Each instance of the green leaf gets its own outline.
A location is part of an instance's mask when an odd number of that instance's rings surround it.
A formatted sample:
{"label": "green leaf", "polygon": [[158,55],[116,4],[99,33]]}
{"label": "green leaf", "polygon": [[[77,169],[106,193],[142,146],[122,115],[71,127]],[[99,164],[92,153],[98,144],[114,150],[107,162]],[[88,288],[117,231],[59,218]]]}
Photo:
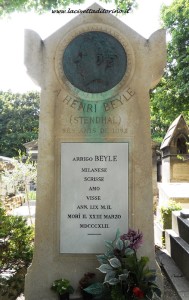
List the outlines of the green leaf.
{"label": "green leaf", "polygon": [[110,258],[114,256],[114,254],[113,247],[112,249],[108,249],[105,253],[105,256],[108,258]]}
{"label": "green leaf", "polygon": [[113,248],[113,242],[111,241],[107,241],[106,239],[105,244],[105,246],[109,248]]}
{"label": "green leaf", "polygon": [[[0,16],[5,16],[3,15],[9,14],[16,11],[17,12],[26,12],[33,11],[36,13],[40,14],[44,12],[49,12],[53,10],[60,9],[66,12],[66,8],[72,7],[73,5],[77,4],[81,4],[85,2],[84,0],[59,0],[55,1],[51,0],[41,1],[30,0],[30,1],[25,0],[9,1],[5,0],[1,0],[0,4]],[[122,1],[116,0],[114,2],[117,8],[122,11],[123,14],[129,13],[135,6],[136,8],[136,0],[126,0]],[[110,0],[104,0],[102,1],[106,3],[111,2]]]}
{"label": "green leaf", "polygon": [[118,240],[120,238],[120,234],[121,234],[119,229],[117,229],[116,234],[116,238],[114,239]]}
{"label": "green leaf", "polygon": [[139,262],[141,265],[146,266],[149,261],[149,258],[145,256],[142,256],[140,260],[139,261]]}
{"label": "green leaf", "polygon": [[128,256],[133,255],[134,254],[134,250],[130,248],[126,248],[125,251],[125,255]]}
{"label": "green leaf", "polygon": [[107,257],[104,255],[97,255],[97,260],[102,264],[109,262],[108,261]]}
{"label": "green leaf", "polygon": [[39,93],[33,92],[22,94],[8,92],[4,92],[0,91],[0,147],[0,151],[1,155],[9,157],[13,157],[18,156],[19,149],[20,150],[25,153],[25,147],[22,145],[25,143],[34,140],[38,138],[39,111]]}
{"label": "green leaf", "polygon": [[84,289],[85,293],[86,292],[93,295],[98,295],[102,294],[103,290],[104,290],[103,283],[95,283]]}
{"label": "green leaf", "polygon": [[113,270],[113,268],[108,264],[103,264],[98,268],[97,268],[100,272],[104,273],[108,273],[108,272]]}
{"label": "green leaf", "polygon": [[2,208],[0,203],[0,230],[1,248],[4,251],[0,251],[0,273],[6,273],[8,270],[9,274],[12,269],[12,274],[3,278],[2,279],[0,275],[0,294],[4,293],[6,295],[10,294],[14,294],[14,299],[18,297],[22,293],[24,289],[24,280],[25,274],[29,265],[31,264],[33,251],[33,241],[34,235],[33,228],[27,225],[25,219],[21,217],[6,215],[4,208]]}
{"label": "green leaf", "polygon": [[119,275],[119,280],[122,281],[126,281],[128,278],[129,272],[127,272],[127,273]]}
{"label": "green leaf", "polygon": [[153,291],[159,298],[161,298],[161,294],[162,294],[160,289],[157,287],[158,288],[154,288]]}
{"label": "green leaf", "polygon": [[105,282],[109,282],[110,279],[115,278],[116,272],[117,271],[109,271],[106,275],[104,281]]}
{"label": "green leaf", "polygon": [[108,282],[110,285],[117,285],[119,283],[119,279],[115,278],[110,279]]}
{"label": "green leaf", "polygon": [[113,268],[117,268],[121,267],[121,263],[119,259],[115,257],[116,258],[112,258],[109,260],[110,264]]}
{"label": "green leaf", "polygon": [[118,285],[114,285],[113,287],[112,285],[111,292],[111,298],[109,299],[116,300],[128,300],[128,298],[127,298],[123,295],[122,291]]}
{"label": "green leaf", "polygon": [[167,47],[167,63],[164,76],[159,84],[151,95],[151,120],[152,134],[153,138],[161,142],[168,128],[171,124],[181,113],[189,120],[189,108],[188,93],[185,91],[188,90],[189,74],[189,64],[184,60],[188,58],[188,50],[189,32],[188,28],[189,24],[188,20],[189,10],[188,0],[174,0],[170,6],[163,6],[161,13],[161,21],[164,28],[166,28],[169,33],[170,37]]}
{"label": "green leaf", "polygon": [[116,242],[116,245],[117,249],[121,250],[119,251],[123,250],[124,244],[122,240],[120,239],[119,238]]}
{"label": "green leaf", "polygon": [[126,268],[131,269],[133,269],[136,265],[136,259],[135,255],[130,255],[125,258],[124,259],[124,263],[126,267]]}
{"label": "green leaf", "polygon": [[154,282],[156,278],[156,270],[148,270],[147,268],[146,272],[144,272],[145,281],[147,281]]}

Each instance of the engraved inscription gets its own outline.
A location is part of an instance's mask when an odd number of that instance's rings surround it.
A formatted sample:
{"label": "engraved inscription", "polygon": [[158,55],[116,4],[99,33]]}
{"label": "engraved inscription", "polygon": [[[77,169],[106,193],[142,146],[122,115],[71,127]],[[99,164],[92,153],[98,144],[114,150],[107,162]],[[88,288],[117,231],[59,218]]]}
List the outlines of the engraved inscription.
{"label": "engraved inscription", "polygon": [[63,56],[63,66],[64,72],[67,78],[71,83],[74,86],[82,91],[89,93],[101,93],[109,90],[118,84],[122,79],[125,74],[127,66],[127,56],[123,47],[117,39],[108,33],[97,31],[90,31],[79,35],[72,40],[65,49]]}
{"label": "engraved inscription", "polygon": [[[128,143],[62,143],[61,148],[61,208],[60,253],[97,253],[101,252],[103,245],[102,241],[110,237],[114,228],[128,228]],[[69,232],[72,232],[72,237],[70,240]],[[71,176],[67,176],[70,171]],[[99,239],[94,239],[97,235]],[[95,237],[91,240],[90,236]]]}
{"label": "engraved inscription", "polygon": [[120,94],[111,99],[108,99],[104,101],[101,103],[86,103],[86,101],[79,98],[73,98],[72,96],[68,95],[64,96],[62,100],[61,98],[61,101],[69,106],[74,109],[85,113],[97,113],[99,107],[100,112],[101,110],[101,105],[103,105],[103,111],[105,112],[113,110],[118,108],[126,103],[132,99],[134,99],[135,92],[129,87],[127,87],[123,94]]}

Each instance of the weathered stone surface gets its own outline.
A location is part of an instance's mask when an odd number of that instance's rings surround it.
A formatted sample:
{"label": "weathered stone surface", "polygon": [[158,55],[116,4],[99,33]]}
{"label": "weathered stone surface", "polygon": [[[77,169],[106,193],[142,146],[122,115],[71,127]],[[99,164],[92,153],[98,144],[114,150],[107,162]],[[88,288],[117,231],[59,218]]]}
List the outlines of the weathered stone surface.
{"label": "weathered stone surface", "polygon": [[[188,219],[187,214],[184,213],[184,209],[183,211],[176,211],[172,212],[172,228],[183,240],[189,244],[189,219],[188,221],[187,217]],[[186,218],[182,217],[185,216],[186,216]]]}
{"label": "weathered stone surface", "polygon": [[[61,143],[91,143],[95,144],[100,143],[128,143],[128,181],[126,178],[126,186],[128,183],[128,212],[128,219],[124,219],[126,229],[129,227],[142,230],[144,237],[144,244],[140,251],[142,255],[149,256],[152,266],[155,266],[153,231],[152,182],[151,148],[149,102],[149,90],[156,85],[162,76],[166,55],[164,30],[157,31],[147,40],[113,16],[109,14],[81,14],[42,42],[37,34],[30,31],[26,31],[25,62],[29,74],[41,87],[38,170],[35,251],[33,262],[27,274],[25,292],[26,300],[52,300],[57,298],[49,289],[54,279],[62,277],[69,279],[76,289],[80,278],[87,272],[93,272],[97,266],[96,255],[88,254],[60,253],[61,195],[61,158],[65,154],[61,153]],[[82,34],[93,31],[104,32],[112,36],[122,45],[127,56],[127,63],[126,72],[120,82],[108,90],[98,93],[83,91],[72,85],[67,78],[62,65],[62,59],[64,51],[73,39]],[[111,188],[107,191],[106,200],[107,204],[112,192]],[[112,223],[112,240],[115,235],[115,229]],[[98,9],[99,5],[93,4],[92,9]],[[72,239],[72,230],[66,234]],[[116,173],[111,182],[116,182]],[[100,63],[101,57],[97,57],[97,63]],[[119,198],[119,189],[115,201]],[[71,199],[69,205],[75,205]],[[81,194],[77,197],[81,201]],[[122,206],[125,210],[125,201]],[[74,185],[69,188],[74,190]],[[95,84],[99,82],[97,77]],[[112,190],[116,188],[114,183]],[[61,204],[64,205],[64,197]],[[113,69],[111,61],[110,66]]]}
{"label": "weathered stone surface", "polygon": [[189,262],[188,258],[189,254],[189,246],[187,242],[186,242],[172,230],[166,230],[165,236],[166,244],[166,248],[169,254],[179,268],[188,280],[189,280]]}
{"label": "weathered stone surface", "polygon": [[[167,132],[161,145],[162,155],[162,183],[171,182],[189,182],[189,162],[187,158],[188,157],[188,153],[189,129],[183,116],[179,115],[173,122],[170,126]],[[178,155],[183,158],[178,158]]]}

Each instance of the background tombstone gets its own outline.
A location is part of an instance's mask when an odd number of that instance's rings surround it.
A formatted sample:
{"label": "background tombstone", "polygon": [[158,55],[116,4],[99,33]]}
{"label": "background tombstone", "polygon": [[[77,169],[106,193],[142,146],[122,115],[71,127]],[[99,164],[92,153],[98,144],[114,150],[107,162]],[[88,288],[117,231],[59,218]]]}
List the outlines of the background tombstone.
{"label": "background tombstone", "polygon": [[157,218],[160,218],[159,211],[161,207],[169,204],[169,201],[174,201],[180,203],[182,209],[189,209],[189,166],[188,153],[189,149],[188,145],[189,139],[189,128],[183,116],[179,115],[170,125],[166,134],[163,140],[160,148],[162,153],[162,166],[161,170],[162,174],[162,182],[158,182],[158,190],[159,194],[157,214]]}
{"label": "background tombstone", "polygon": [[[34,31],[26,31],[25,48],[25,62],[29,74],[41,87],[38,172],[35,252],[33,262],[27,274],[25,292],[26,300],[51,300],[57,297],[49,290],[53,280],[64,277],[70,280],[72,285],[77,288],[78,282],[85,272],[94,271],[97,263],[94,253],[102,250],[103,239],[114,238],[118,226],[123,233],[130,227],[141,230],[144,234],[144,244],[140,253],[150,257],[151,265],[155,264],[154,252],[152,200],[152,179],[149,100],[149,90],[157,84],[162,74],[165,63],[165,33],[162,29],[154,33],[149,40],[145,39],[115,17],[109,14],[94,13],[80,15],[43,41]],[[89,9],[97,10],[102,8],[94,3]],[[91,214],[96,216],[94,220],[89,219]],[[109,219],[103,215],[117,216]],[[76,244],[83,238],[83,243]],[[92,167],[99,170],[91,171]],[[87,178],[99,178],[92,180]]]}
{"label": "background tombstone", "polygon": [[[179,115],[172,123],[169,128],[165,136],[160,148],[162,152],[162,183],[179,182],[189,182],[189,169],[188,152],[189,132],[189,128],[183,116]],[[178,158],[179,154],[184,160]]]}

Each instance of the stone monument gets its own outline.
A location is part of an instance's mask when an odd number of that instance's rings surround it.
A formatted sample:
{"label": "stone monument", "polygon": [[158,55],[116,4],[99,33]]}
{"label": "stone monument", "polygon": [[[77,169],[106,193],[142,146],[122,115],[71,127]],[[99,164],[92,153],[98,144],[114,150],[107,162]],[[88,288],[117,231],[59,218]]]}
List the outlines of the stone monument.
{"label": "stone monument", "polygon": [[[189,139],[189,128],[183,116],[179,115],[172,123],[169,128],[164,138],[160,148],[162,152],[162,183],[189,182],[189,166],[188,153],[189,149],[188,145]],[[178,154],[180,157],[179,159]]]}
{"label": "stone monument", "polygon": [[154,252],[152,198],[152,179],[149,92],[160,80],[165,64],[166,51],[164,30],[158,30],[147,40],[112,15],[97,13],[102,8],[96,3],[89,8],[92,13],[82,13],[43,41],[36,32],[27,30],[25,40],[25,63],[29,74],[41,88],[38,170],[35,249],[33,261],[26,277],[25,295],[27,300],[47,300],[57,299],[50,288],[53,281],[61,277],[69,279],[74,289],[85,272],[93,272],[98,265],[95,254],[104,252],[104,240],[113,239],[118,228],[124,233],[129,227],[141,230],[144,235],[144,243],[140,253],[150,257],[151,265],[155,264]]}

